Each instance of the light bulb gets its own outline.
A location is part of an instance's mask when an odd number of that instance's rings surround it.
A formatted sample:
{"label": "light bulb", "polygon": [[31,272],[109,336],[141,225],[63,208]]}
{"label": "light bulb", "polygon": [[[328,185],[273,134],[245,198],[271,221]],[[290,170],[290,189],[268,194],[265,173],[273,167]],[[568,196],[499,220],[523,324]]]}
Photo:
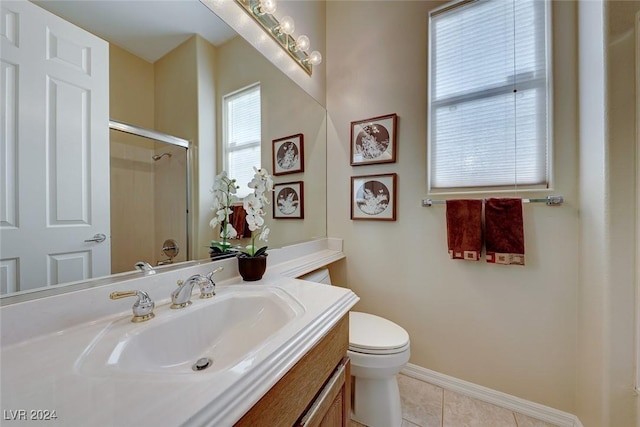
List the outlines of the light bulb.
{"label": "light bulb", "polygon": [[308,60],[309,64],[313,65],[317,65],[321,63],[322,61],[322,55],[317,51],[312,51],[309,56]]}
{"label": "light bulb", "polygon": [[305,35],[300,35],[296,40],[296,44],[295,46],[296,50],[305,52],[308,51],[308,50],[310,46],[310,42],[309,38]]}
{"label": "light bulb", "polygon": [[275,12],[276,8],[276,1],[274,0],[260,0],[259,3],[258,7],[256,9],[256,13],[260,15],[267,14],[265,13],[272,14]]}
{"label": "light bulb", "polygon": [[295,25],[293,20],[294,19],[289,16],[284,16],[280,21],[279,25],[273,30],[277,33],[281,33],[284,34],[289,35],[293,33],[295,29]]}

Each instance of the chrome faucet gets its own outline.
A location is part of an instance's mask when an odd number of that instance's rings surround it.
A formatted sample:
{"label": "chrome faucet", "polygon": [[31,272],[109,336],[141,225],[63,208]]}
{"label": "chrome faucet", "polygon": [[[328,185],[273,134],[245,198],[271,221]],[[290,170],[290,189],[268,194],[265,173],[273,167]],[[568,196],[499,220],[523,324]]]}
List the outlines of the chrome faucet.
{"label": "chrome faucet", "polygon": [[136,290],[132,291],[119,292],[117,291],[110,293],[110,299],[115,300],[127,297],[137,296],[137,300],[132,307],[133,315],[132,322],[142,322],[154,318],[153,308],[156,306],[147,293],[143,291]]}
{"label": "chrome faucet", "polygon": [[137,270],[152,273],[150,272],[155,272],[154,268],[147,262],[139,261],[134,265]]}
{"label": "chrome faucet", "polygon": [[212,298],[215,294],[215,284],[212,278],[214,274],[224,269],[220,266],[205,276],[200,274],[193,275],[184,281],[178,281],[178,288],[173,291],[171,295],[172,304],[171,304],[170,308],[175,309],[187,307],[191,304],[191,297],[194,285],[198,284],[200,288],[200,298]]}

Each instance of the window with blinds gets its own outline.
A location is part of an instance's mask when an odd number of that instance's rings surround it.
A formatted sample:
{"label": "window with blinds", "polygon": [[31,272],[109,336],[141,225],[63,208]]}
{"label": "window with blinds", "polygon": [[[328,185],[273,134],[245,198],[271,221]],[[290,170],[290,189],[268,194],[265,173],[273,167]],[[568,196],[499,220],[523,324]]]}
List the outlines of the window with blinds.
{"label": "window with blinds", "polygon": [[254,176],[253,167],[260,168],[261,164],[261,108],[260,85],[256,84],[223,97],[223,108],[224,168],[227,172],[229,177],[236,179],[239,186],[237,196],[241,198],[249,194],[251,190],[246,186]]}
{"label": "window with blinds", "polygon": [[550,106],[549,3],[544,0],[477,0],[452,3],[431,13],[429,19],[429,191],[461,191],[483,187],[512,188],[516,187],[547,188],[550,184],[550,140],[551,116]]}

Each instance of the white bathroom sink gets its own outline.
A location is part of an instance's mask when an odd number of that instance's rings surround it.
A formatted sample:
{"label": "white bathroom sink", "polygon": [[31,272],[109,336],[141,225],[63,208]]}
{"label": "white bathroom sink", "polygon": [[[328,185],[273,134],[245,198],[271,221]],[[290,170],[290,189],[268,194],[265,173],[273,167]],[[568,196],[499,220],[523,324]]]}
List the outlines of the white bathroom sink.
{"label": "white bathroom sink", "polygon": [[[124,318],[110,323],[91,343],[76,362],[76,368],[80,374],[92,376],[106,376],[121,373],[128,375],[174,374],[195,376],[229,369],[244,370],[250,367],[255,355],[269,338],[275,335],[291,321],[305,312],[304,308],[294,297],[277,287],[245,285],[219,291],[212,299],[200,300],[194,294],[192,306],[175,310],[164,307],[157,309],[155,318],[142,323],[133,323]],[[202,358],[211,360],[207,369],[196,371],[191,367]]]}

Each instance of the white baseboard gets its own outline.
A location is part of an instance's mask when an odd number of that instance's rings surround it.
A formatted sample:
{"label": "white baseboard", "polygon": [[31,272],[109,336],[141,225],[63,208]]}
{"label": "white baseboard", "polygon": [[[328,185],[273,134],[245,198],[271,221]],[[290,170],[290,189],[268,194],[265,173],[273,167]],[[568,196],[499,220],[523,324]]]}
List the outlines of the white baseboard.
{"label": "white baseboard", "polygon": [[402,369],[401,373],[412,378],[424,381],[451,391],[501,407],[525,415],[562,427],[583,427],[581,422],[575,415],[517,397],[498,391],[462,380],[415,365],[408,364]]}

